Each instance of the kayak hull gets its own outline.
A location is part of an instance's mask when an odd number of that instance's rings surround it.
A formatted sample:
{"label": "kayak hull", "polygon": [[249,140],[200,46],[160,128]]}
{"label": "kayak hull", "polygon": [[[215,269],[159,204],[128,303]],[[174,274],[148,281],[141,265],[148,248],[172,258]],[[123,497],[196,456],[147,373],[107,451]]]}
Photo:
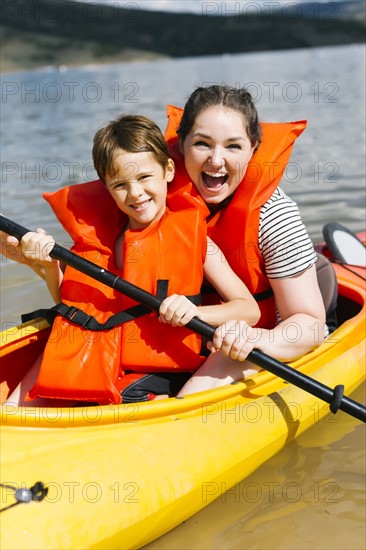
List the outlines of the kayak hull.
{"label": "kayak hull", "polygon": [[[3,406],[1,412],[1,483],[17,487],[30,487],[40,480],[48,487],[48,494],[42,502],[15,505],[2,513],[1,549],[18,548],[138,548],[160,536],[198,511],[242,480],[316,422],[323,421],[341,422],[343,413],[329,417],[329,406],[321,400],[267,372],[261,372],[254,379],[179,399],[105,407],[45,408]],[[340,315],[349,318],[317,349],[290,365],[330,387],[343,383],[348,397],[365,379],[365,283],[361,278],[336,265],[340,297]],[[43,346],[48,334],[47,326],[43,321],[11,329],[1,334],[2,368],[2,399],[6,396]],[[14,502],[12,489],[2,489],[2,509]]]}

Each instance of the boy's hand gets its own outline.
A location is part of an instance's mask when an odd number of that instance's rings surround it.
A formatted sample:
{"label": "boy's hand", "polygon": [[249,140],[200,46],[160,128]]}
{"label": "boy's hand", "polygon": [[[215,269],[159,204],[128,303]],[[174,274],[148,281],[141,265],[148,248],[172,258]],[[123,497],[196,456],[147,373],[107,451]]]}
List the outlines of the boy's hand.
{"label": "boy's hand", "polygon": [[163,300],[159,309],[159,321],[170,324],[173,326],[185,326],[193,317],[198,316],[198,308],[187,298],[182,295],[174,294]]}
{"label": "boy's hand", "polygon": [[258,332],[244,321],[236,321],[232,320],[222,324],[215,331],[213,341],[208,343],[208,347],[211,352],[214,352],[220,350],[224,356],[229,356],[231,359],[239,361],[245,361],[248,355],[253,349],[255,344],[258,340]]}
{"label": "boy's hand", "polygon": [[20,243],[22,256],[26,259],[26,263],[36,263],[44,266],[45,267],[49,266],[49,264],[58,261],[51,258],[49,254],[53,247],[55,242],[52,236],[46,234],[45,229],[39,228],[34,232],[29,232],[24,235]]}
{"label": "boy's hand", "polygon": [[25,257],[22,252],[22,248],[19,242],[16,238],[5,233],[0,230],[0,251],[3,256],[8,258],[19,263],[25,264],[29,263]]}

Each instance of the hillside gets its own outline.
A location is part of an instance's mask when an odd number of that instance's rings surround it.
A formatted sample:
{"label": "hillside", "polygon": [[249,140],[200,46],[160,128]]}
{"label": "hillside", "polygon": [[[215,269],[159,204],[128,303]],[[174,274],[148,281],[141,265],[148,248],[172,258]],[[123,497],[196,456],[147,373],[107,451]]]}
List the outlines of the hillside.
{"label": "hillside", "polygon": [[158,56],[181,57],[335,45],[365,42],[365,23],[363,2],[344,3],[345,7],[335,9],[335,3],[323,5],[312,3],[303,8],[272,11],[258,10],[251,14],[238,13],[229,16],[223,11],[215,16],[144,11],[136,3],[137,10],[90,4],[81,4],[67,0],[14,0],[1,5],[2,51],[1,70],[5,71],[51,64],[81,64],[91,62],[107,62],[154,58]]}

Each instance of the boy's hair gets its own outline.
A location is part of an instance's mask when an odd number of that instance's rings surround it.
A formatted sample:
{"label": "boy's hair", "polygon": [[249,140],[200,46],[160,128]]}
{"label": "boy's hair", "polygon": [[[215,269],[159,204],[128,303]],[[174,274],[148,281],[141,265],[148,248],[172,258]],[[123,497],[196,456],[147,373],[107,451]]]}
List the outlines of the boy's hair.
{"label": "boy's hair", "polygon": [[165,169],[168,163],[169,155],[167,144],[161,131],[157,125],[150,119],[141,115],[121,115],[96,132],[93,143],[93,148],[92,152],[94,165],[100,179],[104,183],[107,174],[113,175],[113,164],[116,152],[119,148],[129,153],[146,152],[151,153],[154,159]]}

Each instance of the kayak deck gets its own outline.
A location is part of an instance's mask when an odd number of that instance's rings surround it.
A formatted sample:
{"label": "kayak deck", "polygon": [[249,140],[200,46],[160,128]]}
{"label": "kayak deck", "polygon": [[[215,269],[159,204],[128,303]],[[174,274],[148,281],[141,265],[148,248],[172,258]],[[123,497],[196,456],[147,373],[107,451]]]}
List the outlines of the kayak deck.
{"label": "kayak deck", "polygon": [[[1,483],[30,487],[37,481],[43,481],[50,491],[42,502],[16,506],[3,513],[1,548],[137,548],[153,540],[192,515],[252,472],[297,436],[329,413],[329,406],[319,399],[285,382],[268,372],[260,372],[254,379],[178,399],[123,405],[64,408],[2,407]],[[336,265],[340,296],[338,312],[342,325],[317,349],[290,365],[330,387],[343,383],[347,396],[365,380],[365,284],[359,277]],[[43,347],[48,334],[47,326],[42,321],[39,325],[29,324],[2,334],[2,399],[11,391]],[[15,500],[10,490],[3,493],[2,508]]]}

